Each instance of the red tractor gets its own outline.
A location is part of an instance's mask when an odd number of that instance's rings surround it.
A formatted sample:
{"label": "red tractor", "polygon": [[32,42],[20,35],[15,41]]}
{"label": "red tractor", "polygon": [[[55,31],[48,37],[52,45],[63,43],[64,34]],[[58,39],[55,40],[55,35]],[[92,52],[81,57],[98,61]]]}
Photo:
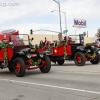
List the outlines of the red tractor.
{"label": "red tractor", "polygon": [[45,48],[39,48],[38,50],[39,52],[47,50],[51,50],[52,52],[51,56],[50,54],[49,56],[52,62],[56,62],[60,65],[63,65],[65,60],[74,61],[77,66],[81,66],[85,65],[85,62],[88,61],[89,61],[93,64],[98,64],[100,60],[100,56],[97,49],[96,48],[92,48],[92,46],[88,45],[84,46],[84,38],[83,34],[79,34],[79,43],[76,43],[70,40],[71,39],[67,40],[67,42],[66,44],[66,40],[64,41],[59,42],[58,46],[51,46],[55,44],[51,44],[46,47],[48,48],[43,49]]}
{"label": "red tractor", "polygon": [[[46,55],[50,54],[50,51],[38,52],[31,43],[31,42],[33,39],[32,37],[30,40],[29,35],[25,34],[20,35],[18,31],[14,30],[10,29],[12,30],[7,30],[0,32],[1,33],[0,36],[0,67],[1,69],[9,67],[8,68],[10,72],[13,72],[14,71],[16,75],[16,76],[21,77],[23,77],[25,74],[25,70],[31,70],[39,68],[42,73],[48,73],[50,71],[51,67],[51,63],[50,58]],[[24,38],[20,36],[25,36],[28,37],[24,40],[25,39],[21,39]],[[27,45],[26,43],[27,40]]]}

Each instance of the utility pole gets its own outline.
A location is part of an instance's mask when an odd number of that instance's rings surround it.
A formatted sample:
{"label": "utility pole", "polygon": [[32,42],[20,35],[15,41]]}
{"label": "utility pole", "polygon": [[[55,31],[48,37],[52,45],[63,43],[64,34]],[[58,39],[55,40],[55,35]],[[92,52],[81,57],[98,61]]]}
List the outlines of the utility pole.
{"label": "utility pole", "polygon": [[60,42],[62,39],[62,32],[61,19],[61,15],[60,11],[61,13],[60,8],[60,1],[52,0],[54,1],[58,4],[59,8],[59,13],[60,25],[60,34],[59,32],[60,38]]}

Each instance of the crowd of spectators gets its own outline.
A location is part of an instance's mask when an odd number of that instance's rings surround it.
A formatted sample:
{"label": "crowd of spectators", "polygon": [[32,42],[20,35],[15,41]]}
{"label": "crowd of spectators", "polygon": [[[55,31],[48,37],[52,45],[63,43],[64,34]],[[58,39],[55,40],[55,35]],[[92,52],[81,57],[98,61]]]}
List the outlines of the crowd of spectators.
{"label": "crowd of spectators", "polygon": [[45,36],[45,41],[41,40],[39,44],[39,47],[50,46],[51,45],[55,47],[60,43],[63,42],[61,43],[70,44],[72,43],[72,38],[70,37],[68,37],[67,41],[61,40],[63,41],[54,40],[51,44],[51,41],[48,41],[46,37]]}

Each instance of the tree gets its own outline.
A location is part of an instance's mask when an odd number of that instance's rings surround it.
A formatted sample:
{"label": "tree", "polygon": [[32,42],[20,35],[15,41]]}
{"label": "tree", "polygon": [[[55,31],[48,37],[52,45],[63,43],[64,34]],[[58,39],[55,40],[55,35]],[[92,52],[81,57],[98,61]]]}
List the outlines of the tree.
{"label": "tree", "polygon": [[96,35],[98,37],[100,37],[100,28],[98,28]]}
{"label": "tree", "polygon": [[86,36],[86,32],[83,32],[83,35]]}

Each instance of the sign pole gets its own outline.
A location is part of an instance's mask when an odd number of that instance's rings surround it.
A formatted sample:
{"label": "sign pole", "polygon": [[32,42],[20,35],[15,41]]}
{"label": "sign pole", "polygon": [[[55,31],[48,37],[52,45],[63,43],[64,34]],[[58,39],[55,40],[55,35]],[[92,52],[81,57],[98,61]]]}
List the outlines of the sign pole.
{"label": "sign pole", "polygon": [[[66,11],[65,13],[65,29],[67,30],[67,26],[66,15]],[[68,31],[66,31],[66,42],[67,40],[67,33]]]}

